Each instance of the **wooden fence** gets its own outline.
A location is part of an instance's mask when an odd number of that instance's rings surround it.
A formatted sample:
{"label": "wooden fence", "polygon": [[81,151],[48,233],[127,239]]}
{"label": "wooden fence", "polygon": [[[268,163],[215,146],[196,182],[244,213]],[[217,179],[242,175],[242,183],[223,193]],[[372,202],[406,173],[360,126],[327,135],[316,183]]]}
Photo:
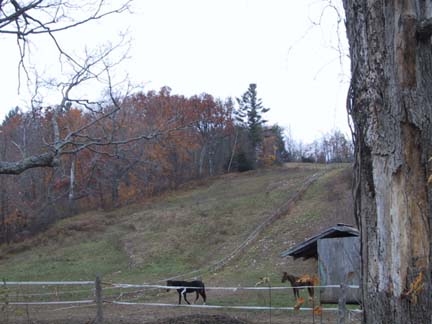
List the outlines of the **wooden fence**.
{"label": "wooden fence", "polygon": [[[4,289],[14,286],[18,287],[23,286],[87,286],[91,287],[93,298],[89,299],[72,300],[42,301],[10,301],[8,293],[0,293],[0,305],[63,305],[67,304],[78,305],[83,305],[88,304],[96,306],[95,323],[100,324],[104,323],[103,308],[103,304],[108,303],[118,305],[164,307],[183,307],[203,309],[227,309],[242,310],[246,311],[251,310],[263,310],[271,312],[273,310],[298,311],[315,313],[313,307],[276,307],[271,305],[267,306],[257,306],[203,305],[173,304],[138,302],[131,302],[115,300],[108,301],[104,298],[103,289],[129,289],[133,288],[138,289],[176,289],[185,287],[168,287],[163,285],[135,284],[123,284],[103,283],[98,275],[94,281],[60,281],[44,282],[40,281],[22,282],[3,282],[1,287]],[[346,305],[347,291],[350,289],[359,289],[359,286],[353,285],[340,284],[336,285],[314,286],[314,288],[332,288],[340,290],[338,307],[321,307],[320,312],[333,312],[337,313],[337,324],[347,324],[352,313],[362,313],[362,309],[347,309]],[[235,292],[242,291],[258,290],[271,292],[283,290],[292,289],[290,286],[276,287],[269,287],[206,287],[205,290],[226,290]],[[27,297],[51,295],[54,293],[48,294],[40,294],[26,295]],[[304,286],[300,288],[306,288],[310,286]],[[54,294],[58,295],[58,292]]]}

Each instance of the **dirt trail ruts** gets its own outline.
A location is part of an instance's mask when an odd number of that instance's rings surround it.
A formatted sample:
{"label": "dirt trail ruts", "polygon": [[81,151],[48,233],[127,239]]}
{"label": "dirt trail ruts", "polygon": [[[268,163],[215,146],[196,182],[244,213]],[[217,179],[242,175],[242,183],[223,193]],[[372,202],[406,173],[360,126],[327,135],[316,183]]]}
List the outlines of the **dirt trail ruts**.
{"label": "dirt trail ruts", "polygon": [[319,178],[326,172],[322,172],[316,173],[306,179],[301,187],[294,195],[294,196],[281,206],[268,217],[261,224],[256,227],[254,231],[250,233],[246,240],[239,245],[236,249],[226,256],[221,260],[214,264],[210,267],[211,271],[216,271],[227,265],[231,261],[237,257],[241,256],[242,254],[250,244],[254,242],[257,238],[265,229],[276,221],[282,216],[287,214],[303,196],[307,189]]}
{"label": "dirt trail ruts", "polygon": [[230,253],[218,261],[208,266],[188,272],[188,273],[179,275],[171,278],[161,279],[160,282],[165,281],[168,279],[187,278],[192,275],[197,276],[209,271],[215,272],[226,266],[230,262],[241,255],[251,243],[253,243],[264,230],[284,215],[288,213],[303,196],[313,183],[314,183],[327,172],[325,171],[318,172],[307,178],[303,183],[299,190],[295,193],[293,197],[283,204],[272,213],[248,235],[248,237]]}

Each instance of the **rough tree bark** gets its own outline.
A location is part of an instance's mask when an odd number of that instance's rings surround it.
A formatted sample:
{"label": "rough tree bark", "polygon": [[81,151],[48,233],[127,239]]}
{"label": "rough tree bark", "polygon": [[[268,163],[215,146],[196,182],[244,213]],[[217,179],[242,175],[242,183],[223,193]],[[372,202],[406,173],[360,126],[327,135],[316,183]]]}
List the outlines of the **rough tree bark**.
{"label": "rough tree bark", "polygon": [[428,18],[432,17],[432,6],[428,0],[343,0],[346,16],[347,31],[350,47],[352,80],[347,105],[353,121],[353,130],[356,149],[355,180],[356,213],[362,236],[362,254],[363,298],[366,323],[432,323],[431,290],[431,192],[428,187],[428,160],[431,156],[432,68],[431,24]]}

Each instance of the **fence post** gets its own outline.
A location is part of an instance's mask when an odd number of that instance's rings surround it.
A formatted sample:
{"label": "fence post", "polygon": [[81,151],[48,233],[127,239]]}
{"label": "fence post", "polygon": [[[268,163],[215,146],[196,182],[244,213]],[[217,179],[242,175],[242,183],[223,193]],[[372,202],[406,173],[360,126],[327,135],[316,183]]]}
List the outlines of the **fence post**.
{"label": "fence post", "polygon": [[346,304],[347,290],[347,286],[345,282],[343,282],[340,286],[340,290],[338,304],[338,319],[337,323],[340,324],[345,324],[346,314]]}
{"label": "fence post", "polygon": [[102,297],[102,289],[100,277],[99,275],[96,276],[95,285],[95,295],[96,299],[97,311],[95,323],[98,324],[102,324],[103,322],[103,313],[102,302],[103,304]]}

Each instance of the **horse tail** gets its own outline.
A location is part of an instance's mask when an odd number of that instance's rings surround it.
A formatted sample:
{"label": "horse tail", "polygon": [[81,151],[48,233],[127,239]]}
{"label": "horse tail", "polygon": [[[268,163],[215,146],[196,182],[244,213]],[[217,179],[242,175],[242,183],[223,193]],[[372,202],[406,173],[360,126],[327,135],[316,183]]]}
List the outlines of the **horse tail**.
{"label": "horse tail", "polygon": [[202,288],[200,290],[201,295],[203,298],[205,304],[206,301],[206,297],[205,286],[203,282],[201,282],[201,286]]}

